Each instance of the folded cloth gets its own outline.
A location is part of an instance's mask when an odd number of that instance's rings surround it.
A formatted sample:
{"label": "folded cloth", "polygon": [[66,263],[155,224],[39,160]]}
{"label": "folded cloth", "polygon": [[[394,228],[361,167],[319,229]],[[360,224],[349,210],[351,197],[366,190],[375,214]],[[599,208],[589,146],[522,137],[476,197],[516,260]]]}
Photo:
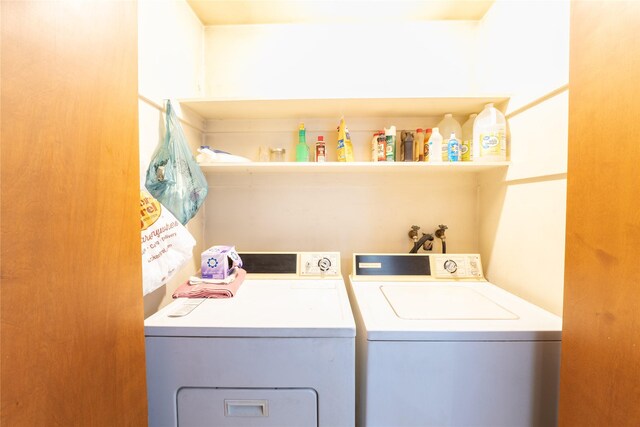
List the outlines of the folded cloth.
{"label": "folded cloth", "polygon": [[232,272],[229,276],[224,279],[206,279],[196,276],[191,276],[188,282],[190,285],[209,284],[218,284],[216,285],[224,284],[228,284],[232,282],[236,279],[237,275],[237,268],[234,268]]}
{"label": "folded cloth", "polygon": [[246,275],[246,271],[238,267],[235,280],[228,284],[200,284],[192,285],[187,281],[178,287],[171,297],[175,298],[231,298],[236,294]]}

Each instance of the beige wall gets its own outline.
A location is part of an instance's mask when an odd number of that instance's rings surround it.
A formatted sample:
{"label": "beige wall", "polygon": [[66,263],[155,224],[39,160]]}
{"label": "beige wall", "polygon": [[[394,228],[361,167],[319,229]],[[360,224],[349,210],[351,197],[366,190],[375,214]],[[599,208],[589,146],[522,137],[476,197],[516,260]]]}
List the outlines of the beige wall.
{"label": "beige wall", "polygon": [[203,26],[185,0],[138,0],[139,93],[159,103],[164,99],[198,97],[202,95],[203,63]]}
{"label": "beige wall", "polygon": [[569,0],[497,0],[480,23],[476,41],[478,60],[476,71],[477,84],[480,92],[509,94],[511,98],[507,112],[512,112],[567,84],[568,80],[569,22]]}
{"label": "beige wall", "polygon": [[[172,98],[184,98],[201,96],[203,28],[200,22],[185,1],[147,1],[138,1],[139,61],[139,135],[141,186],[144,185],[146,171],[154,151],[164,136],[164,99],[171,98],[176,109],[189,144],[193,151],[201,144],[204,122],[202,118],[189,111],[182,111],[179,103]],[[196,239],[197,243],[193,251],[194,258],[179,270],[166,285],[144,297],[145,318],[154,313],[157,309],[171,301],[171,295],[176,287],[198,270],[200,253],[204,250],[202,235],[204,216],[203,208],[189,223],[187,228]]]}
{"label": "beige wall", "polygon": [[480,185],[479,210],[481,222],[479,242],[487,277],[496,284],[557,314],[562,312],[566,202],[567,143],[568,135],[568,64],[569,2],[517,2],[497,1],[482,21],[481,42],[488,51],[494,51],[493,45],[503,47],[504,58],[499,67],[489,68],[490,74],[478,76],[488,89],[511,93],[511,99],[507,108],[511,141],[510,150],[511,165],[505,176],[484,175]]}
{"label": "beige wall", "polygon": [[413,23],[310,25],[239,25],[207,27],[205,31],[206,96],[225,98],[289,98],[360,97],[469,96],[475,91],[473,73],[473,40],[477,25],[475,21]]}

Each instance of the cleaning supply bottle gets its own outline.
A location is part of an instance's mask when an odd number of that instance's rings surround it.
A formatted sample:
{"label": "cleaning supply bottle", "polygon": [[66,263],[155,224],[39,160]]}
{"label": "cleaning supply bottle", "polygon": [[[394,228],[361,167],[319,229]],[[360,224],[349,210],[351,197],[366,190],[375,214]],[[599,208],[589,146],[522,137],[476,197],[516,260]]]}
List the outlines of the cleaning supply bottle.
{"label": "cleaning supply bottle", "polygon": [[462,139],[460,149],[460,153],[461,161],[470,161],[474,160],[473,157],[473,125],[477,114],[474,113],[470,115],[468,119],[462,126]]}
{"label": "cleaning supply bottle", "polygon": [[391,162],[396,160],[396,126],[390,126],[390,128],[384,128],[386,141],[386,161]]}
{"label": "cleaning supply bottle", "polygon": [[373,162],[377,162],[378,160],[378,136],[379,136],[378,132],[375,132],[371,141],[370,145],[371,157],[371,161]]}
{"label": "cleaning supply bottle", "polygon": [[428,142],[429,146],[429,153],[428,157],[430,163],[442,162],[442,153],[443,139],[439,131],[439,127],[432,128],[432,133],[430,137]]}
{"label": "cleaning supply bottle", "polygon": [[[438,125],[439,130],[442,135],[448,137],[453,131],[458,136],[462,135],[462,130],[460,125],[457,120],[454,119],[451,113],[447,113]],[[442,149],[443,150],[442,157],[443,162],[448,160],[448,148],[447,144],[443,144]]]}
{"label": "cleaning supply bottle", "polygon": [[401,131],[401,135],[403,150],[403,162],[410,162],[414,161],[414,136],[413,132],[407,131]]}
{"label": "cleaning supply bottle", "polygon": [[346,127],[344,117],[342,117],[338,129],[337,157],[339,162],[353,162],[354,158],[353,149],[349,131]]}
{"label": "cleaning supply bottle", "polygon": [[460,157],[460,145],[455,133],[456,132],[451,132],[450,137],[447,144],[448,148],[447,153],[448,151],[448,162],[455,162],[459,161]]}
{"label": "cleaning supply bottle", "polygon": [[300,123],[299,128],[298,144],[296,146],[296,162],[305,162],[309,161],[309,148],[306,142],[306,130],[304,126],[304,123]]}
{"label": "cleaning supply bottle", "polygon": [[430,161],[429,160],[429,141],[432,134],[432,129],[428,127],[425,131],[424,141],[423,160],[426,162]]}
{"label": "cleaning supply bottle", "polygon": [[326,146],[324,141],[324,137],[321,135],[317,137],[317,140],[315,144],[315,161],[318,162],[325,162],[326,160]]}
{"label": "cleaning supply bottle", "polygon": [[382,131],[378,131],[377,135],[378,147],[378,160],[379,162],[386,161],[386,137],[384,132]]}
{"label": "cleaning supply bottle", "polygon": [[473,140],[474,160],[481,161],[506,161],[506,120],[503,114],[490,103],[486,105],[482,112],[476,118],[473,127]]}
{"label": "cleaning supply bottle", "polygon": [[416,129],[416,134],[414,146],[414,161],[424,161],[424,133],[422,128]]}

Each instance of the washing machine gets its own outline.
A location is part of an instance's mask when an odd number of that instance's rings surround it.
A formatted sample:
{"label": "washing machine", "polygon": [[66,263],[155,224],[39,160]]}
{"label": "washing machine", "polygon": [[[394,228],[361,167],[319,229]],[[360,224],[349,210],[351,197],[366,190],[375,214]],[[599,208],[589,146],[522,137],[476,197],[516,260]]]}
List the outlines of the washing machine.
{"label": "washing machine", "polygon": [[556,316],[490,283],[484,278],[480,256],[476,254],[354,254],[350,288],[357,329],[357,424],[361,426],[399,427],[404,426],[484,426],[488,427],[553,426],[557,424],[557,410],[561,340],[561,319]]}
{"label": "washing machine", "polygon": [[248,274],[234,297],[226,299],[178,299],[145,320],[149,425],[190,427],[259,426],[353,426],[355,418],[355,324],[341,272],[339,253],[240,253]]}

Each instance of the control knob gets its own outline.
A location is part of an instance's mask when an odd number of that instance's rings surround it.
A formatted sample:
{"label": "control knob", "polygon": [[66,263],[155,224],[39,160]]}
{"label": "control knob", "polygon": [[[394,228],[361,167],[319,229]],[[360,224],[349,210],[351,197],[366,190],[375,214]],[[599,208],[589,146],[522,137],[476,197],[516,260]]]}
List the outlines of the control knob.
{"label": "control knob", "polygon": [[457,271],[457,265],[455,261],[451,260],[446,260],[444,263],[444,267],[446,271],[453,274],[454,273]]}
{"label": "control knob", "polygon": [[331,262],[329,258],[325,257],[322,257],[318,262],[318,266],[320,270],[320,271],[325,272],[329,270],[331,266]]}

